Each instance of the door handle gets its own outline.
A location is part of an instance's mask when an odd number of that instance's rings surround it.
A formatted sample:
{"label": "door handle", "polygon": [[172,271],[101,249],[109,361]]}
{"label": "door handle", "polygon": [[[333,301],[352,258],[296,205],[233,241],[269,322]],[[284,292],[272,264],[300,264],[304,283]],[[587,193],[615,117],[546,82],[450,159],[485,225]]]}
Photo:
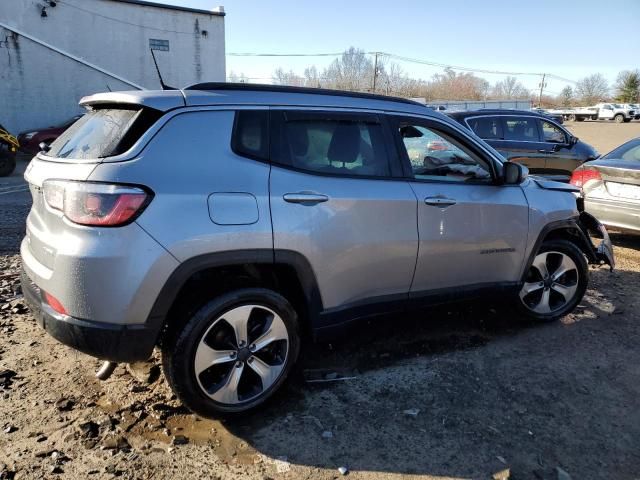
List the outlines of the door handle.
{"label": "door handle", "polygon": [[547,150],[544,149],[540,149],[536,151],[539,153],[542,153],[547,154],[552,153]]}
{"label": "door handle", "polygon": [[426,198],[425,199],[425,204],[432,206],[443,207],[447,207],[456,204],[456,200],[444,197],[428,197]]}
{"label": "door handle", "polygon": [[314,193],[302,192],[296,193],[288,193],[283,195],[283,199],[288,203],[313,204],[325,202],[329,200],[329,198],[327,195]]}

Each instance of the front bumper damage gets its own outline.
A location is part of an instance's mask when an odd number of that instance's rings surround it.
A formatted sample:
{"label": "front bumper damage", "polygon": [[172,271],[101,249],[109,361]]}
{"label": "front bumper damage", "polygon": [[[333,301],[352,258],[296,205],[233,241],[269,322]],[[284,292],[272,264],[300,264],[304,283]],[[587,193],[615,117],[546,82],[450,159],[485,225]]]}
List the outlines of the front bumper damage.
{"label": "front bumper damage", "polygon": [[[577,221],[577,225],[582,233],[584,246],[583,250],[587,257],[590,264],[600,265],[607,264],[612,272],[615,267],[615,261],[612,244],[605,226],[601,223],[593,216],[582,210]],[[596,246],[593,241],[593,238],[600,240],[600,244]]]}

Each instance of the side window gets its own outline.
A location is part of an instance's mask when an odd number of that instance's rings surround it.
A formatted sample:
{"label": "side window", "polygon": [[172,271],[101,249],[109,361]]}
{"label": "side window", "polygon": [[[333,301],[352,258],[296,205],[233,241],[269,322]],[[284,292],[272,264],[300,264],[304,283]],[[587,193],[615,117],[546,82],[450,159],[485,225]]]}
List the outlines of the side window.
{"label": "side window", "polygon": [[512,140],[523,141],[538,142],[539,140],[538,131],[535,118],[517,118],[505,117],[504,122],[504,136],[505,140]]}
{"label": "side window", "polygon": [[236,154],[262,160],[269,161],[269,112],[266,110],[239,110],[236,113],[232,138],[232,149]]}
{"label": "side window", "polygon": [[404,122],[399,125],[399,133],[407,153],[415,179],[458,182],[473,181],[481,181],[485,182],[491,180],[490,166],[470,150],[445,132],[419,125]]}
{"label": "side window", "polygon": [[385,144],[383,129],[375,116],[345,115],[329,113],[285,112],[280,117],[280,131],[277,152],[274,156],[274,160],[298,169],[325,174],[351,176],[370,176],[381,177],[390,175],[389,161]]}
{"label": "side window", "polygon": [[477,136],[483,139],[503,139],[502,125],[500,119],[496,117],[481,117],[479,118],[473,118],[468,120],[468,124]]}
{"label": "side window", "polygon": [[566,135],[561,129],[547,121],[541,120],[541,123],[543,135],[543,139],[545,142],[556,143],[567,143]]}

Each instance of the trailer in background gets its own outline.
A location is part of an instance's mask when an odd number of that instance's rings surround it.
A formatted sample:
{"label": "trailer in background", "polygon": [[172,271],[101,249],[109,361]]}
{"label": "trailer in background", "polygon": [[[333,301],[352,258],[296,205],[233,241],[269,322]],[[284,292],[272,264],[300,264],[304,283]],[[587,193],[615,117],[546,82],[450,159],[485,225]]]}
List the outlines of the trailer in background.
{"label": "trailer in background", "polygon": [[588,119],[595,120],[598,118],[598,107],[577,107],[575,108],[553,109],[546,109],[545,111],[551,114],[558,115],[562,116],[564,120],[575,121],[583,121]]}
{"label": "trailer in background", "polygon": [[528,110],[532,108],[532,102],[529,100],[501,100],[471,101],[431,100],[428,101],[424,98],[412,98],[410,99],[424,104],[437,110],[446,111],[470,111],[482,109],[500,109],[523,110]]}

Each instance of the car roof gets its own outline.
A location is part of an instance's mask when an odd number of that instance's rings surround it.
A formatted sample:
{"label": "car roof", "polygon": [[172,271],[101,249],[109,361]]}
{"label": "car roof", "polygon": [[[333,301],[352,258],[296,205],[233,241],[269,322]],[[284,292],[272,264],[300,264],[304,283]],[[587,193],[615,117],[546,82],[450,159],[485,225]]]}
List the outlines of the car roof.
{"label": "car roof", "polygon": [[82,98],[79,104],[86,106],[121,104],[143,106],[161,111],[187,106],[242,105],[266,105],[357,108],[391,111],[443,118],[442,114],[431,109],[420,103],[403,98],[385,96],[376,94],[324,89],[271,85],[225,83],[204,83],[186,87],[180,90],[150,90],[100,93]]}

